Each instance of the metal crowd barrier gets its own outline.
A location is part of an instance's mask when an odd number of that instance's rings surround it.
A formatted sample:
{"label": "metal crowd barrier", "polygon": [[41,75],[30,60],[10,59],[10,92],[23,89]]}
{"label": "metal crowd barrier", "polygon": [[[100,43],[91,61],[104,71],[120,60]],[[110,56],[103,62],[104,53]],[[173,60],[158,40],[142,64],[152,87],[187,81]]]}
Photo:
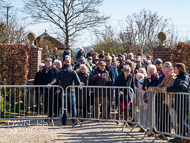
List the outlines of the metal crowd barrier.
{"label": "metal crowd barrier", "polygon": [[[65,91],[66,96],[67,97],[63,100],[67,102],[65,103],[66,107],[66,113],[71,113],[67,115],[70,119],[75,119],[80,122],[78,123],[82,126],[81,121],[85,120],[102,121],[113,121],[119,123],[119,122],[123,122],[124,124],[123,129],[124,129],[126,125],[127,125],[130,130],[130,126],[127,124],[133,120],[134,112],[133,106],[134,100],[134,95],[133,97],[134,92],[132,88],[128,87],[112,86],[68,86]],[[119,96],[118,93],[121,91],[123,94]],[[131,94],[128,93],[130,92]]]}
{"label": "metal crowd barrier", "polygon": [[48,125],[50,120],[51,120],[54,126],[53,119],[58,119],[62,117],[63,115],[63,109],[61,105],[65,106],[64,105],[63,98],[62,94],[64,94],[64,91],[62,87],[57,85],[50,85],[52,86],[44,85],[0,85],[0,120],[48,120]]}
{"label": "metal crowd barrier", "polygon": [[136,88],[135,94],[136,98],[135,105],[135,116],[134,116],[136,124],[134,127],[131,131],[131,133],[133,129],[138,126],[144,130],[147,131],[143,137],[142,136],[142,140],[146,135],[150,133],[155,134],[155,137],[153,141],[155,141],[161,135],[167,140],[169,139],[166,137],[177,137],[190,140],[190,115],[189,113],[190,93],[160,93],[156,92],[144,91],[141,89]]}

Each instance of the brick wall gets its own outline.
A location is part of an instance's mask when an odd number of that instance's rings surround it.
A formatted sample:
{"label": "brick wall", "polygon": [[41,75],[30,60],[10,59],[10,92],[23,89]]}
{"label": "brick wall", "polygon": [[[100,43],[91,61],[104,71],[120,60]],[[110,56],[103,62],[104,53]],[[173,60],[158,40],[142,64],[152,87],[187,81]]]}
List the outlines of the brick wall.
{"label": "brick wall", "polygon": [[31,48],[30,52],[29,63],[29,68],[28,79],[34,79],[35,75],[39,70],[39,64],[41,64],[41,56],[42,50],[38,48]]}
{"label": "brick wall", "polygon": [[170,55],[171,49],[169,48],[162,48],[156,47],[158,48],[153,48],[153,61],[154,61],[158,58],[162,59],[164,61],[162,62],[170,61],[171,58],[170,57],[171,53]]}

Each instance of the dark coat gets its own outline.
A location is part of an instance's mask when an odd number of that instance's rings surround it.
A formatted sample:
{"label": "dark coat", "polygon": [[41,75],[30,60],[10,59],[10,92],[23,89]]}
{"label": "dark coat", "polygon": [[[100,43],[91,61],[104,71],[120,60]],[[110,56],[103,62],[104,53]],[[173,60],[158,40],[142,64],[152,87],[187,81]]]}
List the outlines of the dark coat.
{"label": "dark coat", "polygon": [[[101,71],[100,72],[99,68],[98,68],[94,70],[89,79],[89,82],[93,84],[93,85],[102,86],[110,86],[112,82],[110,76],[109,78],[109,74],[107,70]],[[97,96],[99,96],[97,95],[102,96],[102,92],[104,97],[105,95],[106,97],[106,89],[104,88],[103,87],[103,92],[101,88],[99,88],[99,91],[96,87],[95,91],[95,95]],[[110,89],[107,89],[107,94],[108,96],[110,92]],[[100,78],[98,74],[101,74],[101,76]]]}
{"label": "dark coat", "polygon": [[39,85],[46,85],[50,83],[57,75],[58,73],[58,69],[53,66],[52,65],[52,69],[50,69],[46,74],[46,68],[43,69],[41,74],[40,77]]}
{"label": "dark coat", "polygon": [[157,86],[162,82],[165,77],[164,73],[161,77],[160,75],[157,85]]}
{"label": "dark coat", "polygon": [[65,56],[68,55],[71,57],[71,50],[67,51],[67,49],[65,49],[63,55],[63,61],[65,61]]}
{"label": "dark coat", "polygon": [[158,81],[159,79],[159,75],[157,73],[155,74],[150,78],[145,78],[142,89],[145,90],[145,86],[147,86],[147,90],[149,87],[153,87],[157,86]]}
{"label": "dark coat", "polygon": [[[56,84],[58,80],[59,82],[59,80],[61,81],[61,85],[66,93],[66,88],[71,85],[80,85],[80,80],[76,72],[75,71],[68,68],[64,68],[66,69],[63,69],[59,72],[58,73],[56,77],[55,79],[54,77],[54,81],[53,79],[50,84]],[[67,91],[67,93],[71,91],[72,92],[76,91],[73,89],[75,88],[68,88]]]}
{"label": "dark coat", "polygon": [[[84,88],[81,90],[77,88],[75,88],[76,98],[76,106],[78,109],[78,105],[80,107],[84,106],[82,107],[85,107],[87,103],[87,99],[86,101],[88,95],[87,88]],[[78,77],[79,75],[80,82],[83,82],[85,86],[87,86],[89,81],[88,82],[89,78],[89,75],[86,73],[84,73],[84,74],[79,71],[77,71]]]}
{"label": "dark coat", "polygon": [[[123,86],[130,87],[134,90],[133,91],[135,91],[135,83],[133,77],[134,76],[130,73],[128,78],[126,80],[123,72],[119,74],[114,84],[114,86]],[[124,95],[120,97],[120,101],[123,101],[124,98],[124,102],[127,102],[128,101],[129,103],[130,99],[131,101],[130,96],[132,97],[132,91],[130,89],[123,89],[125,90],[120,89],[116,89],[116,95],[118,95],[121,90],[124,94],[122,94]]]}
{"label": "dark coat", "polygon": [[89,51],[89,54],[88,52],[86,57],[88,60],[88,57],[93,57],[93,53],[92,55]]}
{"label": "dark coat", "polygon": [[[34,81],[34,85],[39,85],[40,81],[41,72],[40,71],[36,73]],[[38,90],[38,87],[36,87],[35,90]]]}
{"label": "dark coat", "polygon": [[177,77],[174,82],[172,86],[167,88],[167,92],[190,92],[189,87],[188,89],[190,82],[190,77],[188,73],[184,71],[185,72],[181,72],[178,76],[177,74]]}

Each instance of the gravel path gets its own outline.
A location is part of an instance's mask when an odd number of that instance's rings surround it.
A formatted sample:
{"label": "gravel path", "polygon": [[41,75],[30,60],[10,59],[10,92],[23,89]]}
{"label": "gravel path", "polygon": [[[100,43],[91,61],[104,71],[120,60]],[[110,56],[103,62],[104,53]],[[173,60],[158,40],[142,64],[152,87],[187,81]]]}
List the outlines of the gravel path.
{"label": "gravel path", "polygon": [[[73,128],[71,122],[69,121],[68,125],[65,126],[61,125],[60,119],[58,120],[54,120],[55,124],[55,126],[47,126],[46,122],[39,121],[39,122],[35,121],[31,121],[29,126],[29,122],[7,122],[3,124],[0,124],[0,142],[20,142],[24,143],[29,142],[49,142],[82,142],[80,143],[86,142],[90,143],[97,142],[128,142],[132,143],[139,142],[151,142],[153,139],[153,137],[147,137],[143,140],[138,140],[143,137],[144,133],[138,133],[139,128],[134,129],[133,133],[129,133],[129,129],[127,128],[124,129],[124,132],[122,132],[122,124],[121,122],[118,126],[116,123],[112,122],[97,122],[87,121],[82,123],[82,127],[78,125]],[[167,141],[159,140],[154,141],[157,142],[165,142]]]}

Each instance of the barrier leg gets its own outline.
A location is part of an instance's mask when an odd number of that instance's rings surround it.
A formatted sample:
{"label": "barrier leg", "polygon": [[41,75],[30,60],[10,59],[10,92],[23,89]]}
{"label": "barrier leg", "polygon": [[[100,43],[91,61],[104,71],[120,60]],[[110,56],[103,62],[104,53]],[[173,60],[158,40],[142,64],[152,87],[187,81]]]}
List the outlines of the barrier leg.
{"label": "barrier leg", "polygon": [[142,141],[151,131],[150,130],[148,131],[147,132],[141,139]]}
{"label": "barrier leg", "polygon": [[126,122],[125,121],[123,128],[122,127],[122,132],[123,132],[126,126],[126,124],[129,129],[130,131],[130,127],[128,123]]}
{"label": "barrier leg", "polygon": [[78,121],[78,125],[79,123],[82,127],[82,123],[77,119],[76,119],[73,124],[72,127],[74,127],[76,122]]}
{"label": "barrier leg", "polygon": [[155,137],[152,141],[153,143],[158,137],[159,139],[160,134],[161,135],[168,141],[169,141],[165,135],[161,133],[160,133],[156,136]]}
{"label": "barrier leg", "polygon": [[49,119],[48,122],[48,127],[51,120],[52,123],[52,126],[54,126],[54,122],[53,119]]}

